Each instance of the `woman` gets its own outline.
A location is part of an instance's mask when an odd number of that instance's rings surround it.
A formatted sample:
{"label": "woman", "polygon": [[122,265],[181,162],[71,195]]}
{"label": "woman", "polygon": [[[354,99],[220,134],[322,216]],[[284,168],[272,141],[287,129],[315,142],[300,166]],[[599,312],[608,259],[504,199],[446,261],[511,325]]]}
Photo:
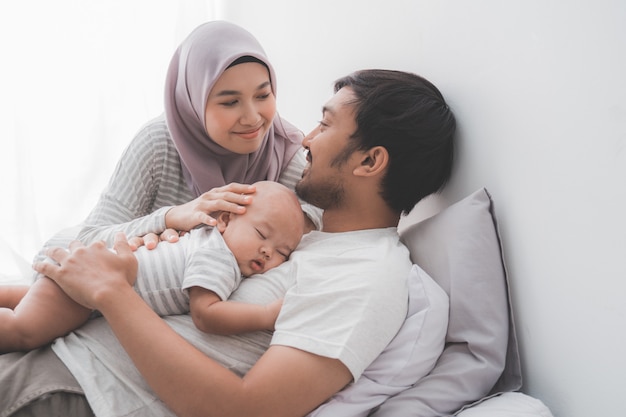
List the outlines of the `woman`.
{"label": "woman", "polygon": [[[63,231],[48,241],[35,261],[44,259],[45,246],[67,246],[72,239],[88,242],[103,240],[112,245],[115,232],[124,231],[133,249],[144,244],[150,249],[155,247],[160,239],[175,242],[180,232],[185,232],[201,224],[214,225],[215,221],[209,214],[219,211],[243,213],[255,189],[247,184],[262,180],[278,181],[293,190],[306,162],[300,149],[303,135],[300,131],[276,114],[276,80],[274,71],[260,44],[249,32],[234,24],[222,21],[212,21],[199,26],[182,42],[173,55],[166,77],[164,114],[143,126],[123,154],[107,187],[76,235],[76,229]],[[0,305],[14,308],[28,290],[27,286],[7,287],[0,290]],[[307,231],[319,226],[322,212],[311,205],[303,205]]]}

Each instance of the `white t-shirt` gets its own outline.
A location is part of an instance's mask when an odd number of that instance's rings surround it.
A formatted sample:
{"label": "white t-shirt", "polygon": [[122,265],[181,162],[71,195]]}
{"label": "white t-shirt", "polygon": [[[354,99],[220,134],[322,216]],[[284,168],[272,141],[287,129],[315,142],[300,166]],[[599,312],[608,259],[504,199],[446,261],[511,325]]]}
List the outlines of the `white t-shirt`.
{"label": "white t-shirt", "polygon": [[291,259],[297,266],[296,284],[287,291],[271,344],[286,345],[322,356],[339,359],[352,373],[354,380],[358,379],[362,372],[382,351],[397,332],[406,316],[408,295],[407,278],[412,266],[407,248],[399,242],[396,228],[386,228],[339,233],[312,232],[305,237]]}
{"label": "white t-shirt", "polygon": [[[350,370],[355,380],[386,346],[401,326],[407,311],[407,278],[411,266],[408,250],[400,243],[396,228],[340,233],[312,232],[304,236],[300,246],[291,256],[291,260],[261,275],[257,275],[244,279],[229,299],[245,302],[265,304],[284,296],[284,302],[272,343],[281,344],[340,359]],[[138,372],[104,320],[100,318],[91,321],[80,329],[54,342],[53,349],[74,375],[82,387],[93,410],[98,417],[123,415],[129,417],[174,416],[156,396]],[[252,332],[234,336],[221,336],[205,334],[196,329],[188,314],[163,318],[173,329],[200,350],[237,374],[244,375],[267,349],[272,337],[271,332]]]}

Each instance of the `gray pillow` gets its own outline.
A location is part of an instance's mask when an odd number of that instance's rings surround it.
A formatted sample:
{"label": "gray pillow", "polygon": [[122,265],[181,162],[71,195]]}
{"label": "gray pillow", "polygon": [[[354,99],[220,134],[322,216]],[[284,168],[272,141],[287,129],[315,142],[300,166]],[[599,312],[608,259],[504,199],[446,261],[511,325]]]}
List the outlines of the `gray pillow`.
{"label": "gray pillow", "polygon": [[439,416],[451,414],[465,406],[497,392],[516,390],[521,387],[521,370],[502,250],[491,198],[486,189],[481,189],[432,217],[409,227],[402,234],[402,239],[411,251],[412,260],[427,272],[449,294],[450,314],[445,348],[432,371],[410,388],[388,399],[369,415],[377,417]]}

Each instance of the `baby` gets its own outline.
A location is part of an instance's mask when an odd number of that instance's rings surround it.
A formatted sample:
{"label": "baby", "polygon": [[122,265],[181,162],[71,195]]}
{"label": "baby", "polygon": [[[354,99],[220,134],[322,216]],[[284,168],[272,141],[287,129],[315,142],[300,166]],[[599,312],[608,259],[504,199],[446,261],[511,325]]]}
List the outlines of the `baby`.
{"label": "baby", "polygon": [[[272,330],[281,305],[280,299],[268,306],[243,304],[225,301],[244,277],[265,272],[285,262],[299,243],[304,229],[304,216],[299,202],[294,193],[279,183],[268,181],[255,183],[257,192],[244,214],[218,213],[216,226],[198,228],[185,235],[176,243],[161,242],[153,251],[141,246],[136,252],[138,267],[135,289],[159,316],[190,313],[196,326],[202,331],[223,334],[232,334],[265,329]],[[22,350],[30,350],[44,345],[82,325],[93,312],[72,301],[51,279],[41,276],[32,286],[27,294],[14,309],[0,307],[0,353]]]}

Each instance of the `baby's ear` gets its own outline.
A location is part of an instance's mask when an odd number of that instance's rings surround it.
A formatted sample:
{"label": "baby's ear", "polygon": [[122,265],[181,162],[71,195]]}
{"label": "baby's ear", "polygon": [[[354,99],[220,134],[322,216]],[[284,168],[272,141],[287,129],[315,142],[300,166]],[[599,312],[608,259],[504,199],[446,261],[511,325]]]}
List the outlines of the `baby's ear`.
{"label": "baby's ear", "polygon": [[216,218],[217,223],[216,226],[219,232],[222,233],[224,232],[227,226],[231,219],[231,215],[232,213],[224,211],[221,211]]}

